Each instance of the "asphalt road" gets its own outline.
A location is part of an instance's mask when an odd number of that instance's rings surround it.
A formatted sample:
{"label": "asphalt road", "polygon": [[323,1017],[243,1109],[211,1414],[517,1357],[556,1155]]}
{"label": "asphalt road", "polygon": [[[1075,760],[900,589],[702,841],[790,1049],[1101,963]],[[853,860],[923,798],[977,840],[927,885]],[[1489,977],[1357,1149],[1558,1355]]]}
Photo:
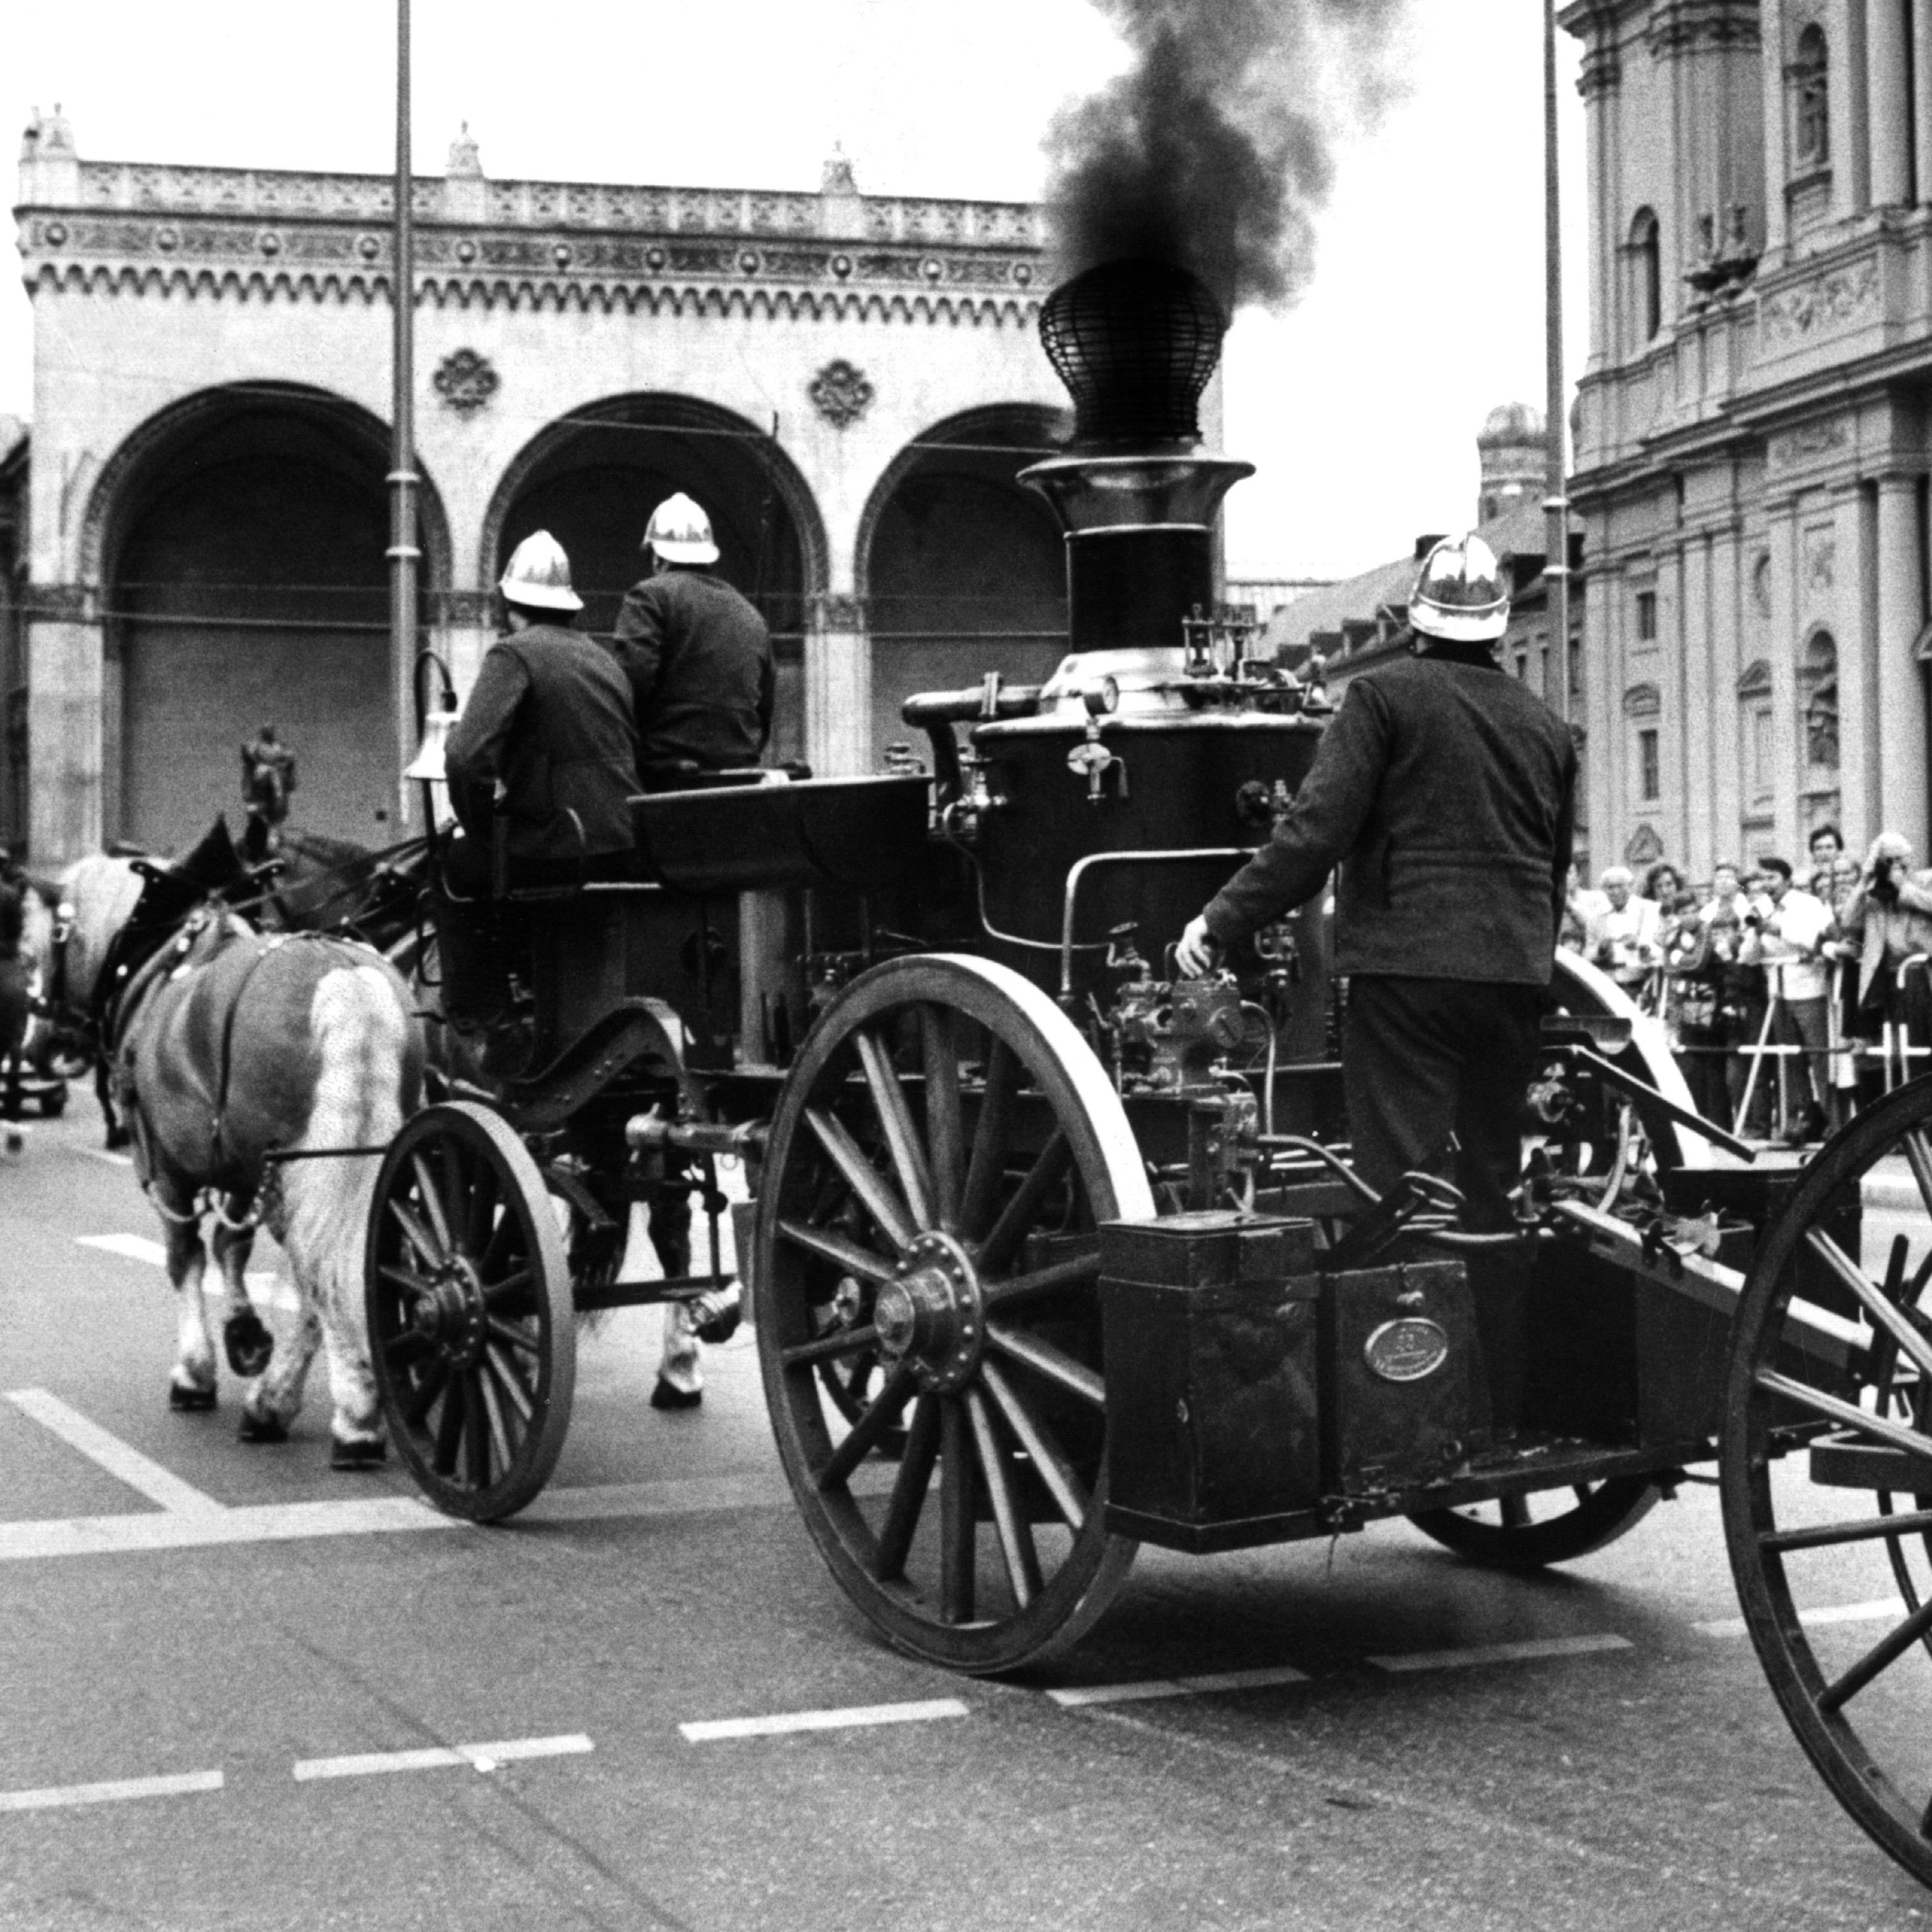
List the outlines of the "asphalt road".
{"label": "asphalt road", "polygon": [[[104,1160],[79,1096],[74,1120],[37,1127],[0,1171],[0,1294],[8,1347],[0,1402],[0,1926],[8,1928],[1899,1928],[1932,1917],[1932,1897],[1893,1868],[1838,1810],[1785,1730],[1736,1617],[1712,1490],[1692,1487],[1609,1551],[1534,1580],[1486,1575],[1396,1524],[1328,1544],[1202,1561],[1147,1551],[1111,1616],[1067,1659],[1024,1682],[970,1683],[899,1658],[874,1641],[836,1593],[784,1495],[746,1340],[710,1356],[710,1395],[694,1415],[650,1412],[656,1317],[628,1312],[585,1342],[572,1436],[549,1492],[514,1526],[479,1532],[428,1516],[398,1472],[332,1475],[320,1376],[290,1444],[241,1445],[232,1385],[212,1416],[166,1411],[174,1312],[160,1270],[140,1248],[159,1232],[124,1166]],[[1859,1604],[1890,1592],[1870,1562],[1818,1577],[1821,1604]],[[837,1713],[837,1726],[690,1737],[681,1726]],[[1154,1681],[1169,1694],[1067,1704],[1050,1693]],[[1177,1695],[1173,1680],[1240,1671],[1274,1680]]]}

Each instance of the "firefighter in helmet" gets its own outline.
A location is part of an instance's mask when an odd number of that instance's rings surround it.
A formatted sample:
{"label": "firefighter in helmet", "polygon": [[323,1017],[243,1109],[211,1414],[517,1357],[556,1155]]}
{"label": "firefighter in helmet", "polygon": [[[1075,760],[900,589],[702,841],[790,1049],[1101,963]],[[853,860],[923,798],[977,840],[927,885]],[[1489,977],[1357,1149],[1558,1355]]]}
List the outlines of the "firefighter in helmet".
{"label": "firefighter in helmet", "polygon": [[1465,1196],[1466,1224],[1492,1231],[1510,1224],[1509,1195],[1521,1178],[1521,1106],[1536,1067],[1540,1025],[1570,863],[1576,759],[1569,728],[1538,697],[1496,666],[1492,652],[1508,622],[1509,593],[1498,559],[1473,533],[1438,542],[1424,562],[1408,609],[1412,652],[1352,677],[1306,779],[1265,845],[1187,926],[1176,952],[1183,973],[1205,973],[1215,953],[1318,894],[1336,866],[1336,970],[1349,981],[1342,1075],[1355,1162],[1370,1184],[1384,1192],[1406,1171],[1432,1170],[1454,1180]]}
{"label": "firefighter in helmet", "polygon": [[694,499],[680,492],[660,502],[652,514],[641,545],[652,558],[652,574],[634,586],[624,600],[614,631],[617,658],[630,682],[640,745],[640,770],[647,789],[673,789],[690,772],[755,766],[769,739],[774,695],[774,663],[768,628],[754,604],[715,572],[719,553],[708,515]]}
{"label": "firefighter in helmet", "polygon": [[444,751],[450,801],[460,826],[446,854],[443,874],[454,896],[440,923],[448,1019],[458,1030],[482,1034],[486,1070],[502,1076],[519,1071],[530,1040],[512,1015],[508,975],[517,963],[515,934],[501,942],[487,900],[491,891],[497,820],[501,818],[510,884],[534,884],[624,871],[633,842],[628,799],[639,790],[629,689],[607,650],[586,634],[566,627],[583,604],[572,586],[568,556],[548,532],[537,531],[516,548],[498,586],[506,610],[506,632],[488,652]]}

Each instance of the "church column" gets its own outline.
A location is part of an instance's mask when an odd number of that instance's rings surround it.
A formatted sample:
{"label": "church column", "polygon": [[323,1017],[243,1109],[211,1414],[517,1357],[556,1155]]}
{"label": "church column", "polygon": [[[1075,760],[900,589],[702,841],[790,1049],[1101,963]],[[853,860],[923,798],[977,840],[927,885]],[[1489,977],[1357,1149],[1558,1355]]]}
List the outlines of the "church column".
{"label": "church column", "polygon": [[105,836],[102,820],[104,643],[96,596],[83,586],[29,586],[26,590],[29,782],[28,856],[38,870],[58,867],[100,848]]}
{"label": "church column", "polygon": [[1866,0],[1866,109],[1871,202],[1880,206],[1898,205],[1911,200],[1911,118],[1912,110],[1907,56],[1908,37],[1905,10],[1909,0]]}
{"label": "church column", "polygon": [[820,592],[811,600],[811,623],[804,644],[806,757],[817,777],[862,775],[871,767],[872,674],[871,649],[862,599],[848,592]]}
{"label": "church column", "polygon": [[1711,627],[1713,556],[1708,536],[1692,536],[1682,554],[1679,575],[1681,668],[1677,784],[1679,832],[1676,846],[1690,878],[1707,878],[1712,861],[1711,720],[1712,716]]}
{"label": "church column", "polygon": [[1872,697],[1880,724],[1880,827],[1903,834],[1922,860],[1928,850],[1928,740],[1924,674],[1912,653],[1924,619],[1921,589],[1921,542],[1916,479],[1909,475],[1880,477],[1877,483],[1876,605],[1876,668]]}
{"label": "church column", "polygon": [[[1760,32],[1763,104],[1765,268],[1772,266],[1786,244],[1787,214],[1785,191],[1790,172],[1786,150],[1789,118],[1786,108],[1784,71],[1787,43],[1784,0],[1760,0]],[[1932,0],[1922,0],[1922,4],[1932,8]]]}

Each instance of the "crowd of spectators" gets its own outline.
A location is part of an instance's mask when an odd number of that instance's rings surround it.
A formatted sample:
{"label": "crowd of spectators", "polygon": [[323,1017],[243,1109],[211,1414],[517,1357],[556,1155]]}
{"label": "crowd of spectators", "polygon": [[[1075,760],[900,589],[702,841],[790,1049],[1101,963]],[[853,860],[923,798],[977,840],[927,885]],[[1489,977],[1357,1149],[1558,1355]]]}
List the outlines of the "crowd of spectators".
{"label": "crowd of spectators", "polygon": [[1926,963],[1932,952],[1932,869],[1915,870],[1909,843],[1891,832],[1875,838],[1862,865],[1846,854],[1839,830],[1827,824],[1813,831],[1802,873],[1780,856],[1762,856],[1747,871],[1728,861],[1717,864],[1708,885],[1692,888],[1677,866],[1660,860],[1639,881],[1625,866],[1608,868],[1593,891],[1573,874],[1560,943],[1582,954],[1665,1024],[1699,1111],[1758,1140],[1780,1136],[1793,1145],[1815,1142],[1896,1077],[1924,1065],[1900,1049],[1932,1048],[1932,991]]}

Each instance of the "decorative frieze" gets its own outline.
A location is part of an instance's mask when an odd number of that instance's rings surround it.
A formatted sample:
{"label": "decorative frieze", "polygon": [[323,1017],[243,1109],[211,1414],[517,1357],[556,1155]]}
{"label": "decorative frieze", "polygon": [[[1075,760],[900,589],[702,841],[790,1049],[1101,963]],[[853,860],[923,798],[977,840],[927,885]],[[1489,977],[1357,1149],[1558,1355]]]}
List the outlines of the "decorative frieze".
{"label": "decorative frieze", "polygon": [[1768,465],[1774,469],[1786,469],[1846,447],[1850,441],[1850,428],[1845,418],[1836,417],[1814,420],[1770,440],[1767,452]]}
{"label": "decorative frieze", "polygon": [[1858,322],[1877,306],[1880,275],[1876,260],[1868,256],[1859,261],[1813,276],[1803,282],[1760,296],[1759,310],[1765,338],[1771,343],[1801,340],[1816,334],[1821,335]]}

